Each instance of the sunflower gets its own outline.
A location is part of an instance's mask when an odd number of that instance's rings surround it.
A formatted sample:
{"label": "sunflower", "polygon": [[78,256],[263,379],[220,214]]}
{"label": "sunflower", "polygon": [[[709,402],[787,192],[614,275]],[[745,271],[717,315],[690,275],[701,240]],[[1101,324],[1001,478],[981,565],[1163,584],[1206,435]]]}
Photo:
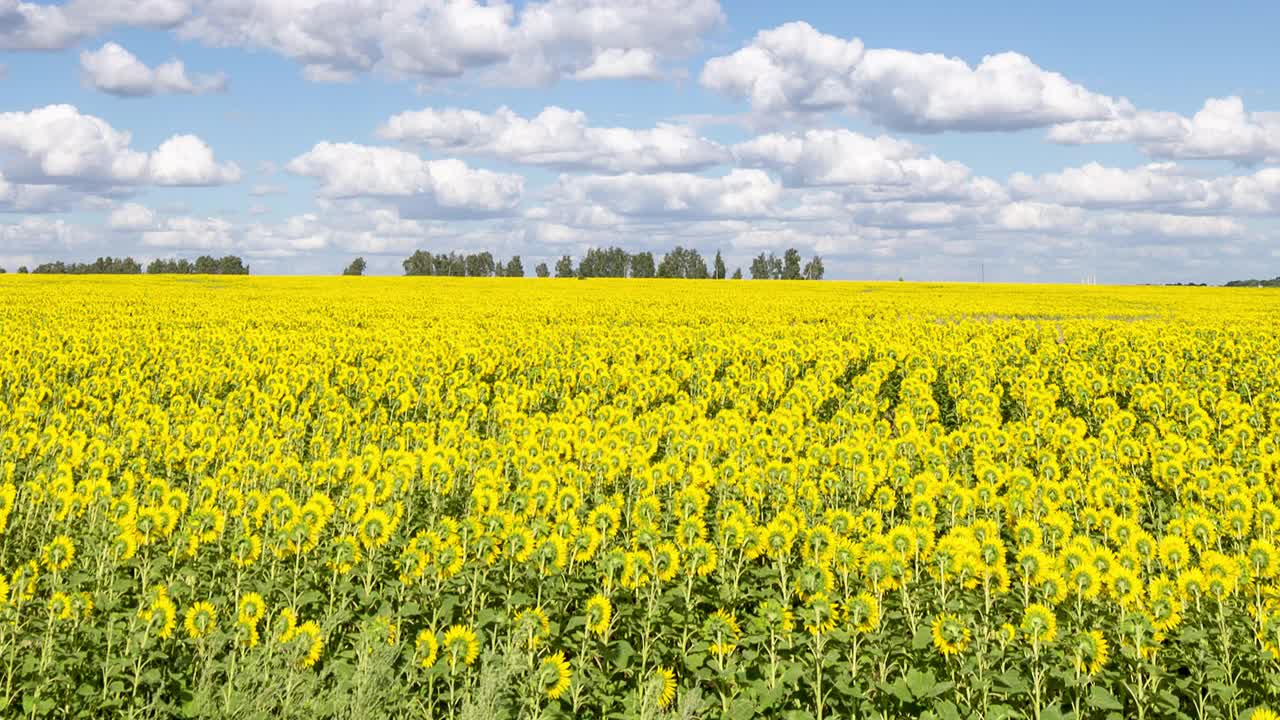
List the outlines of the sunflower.
{"label": "sunflower", "polygon": [[461,662],[468,666],[475,662],[479,653],[479,645],[476,634],[472,629],[466,626],[456,624],[451,626],[445,631],[442,642],[451,671],[456,669],[457,664]]}
{"label": "sunflower", "polygon": [[238,604],[237,620],[256,626],[257,622],[265,615],[265,602],[263,598],[259,593],[253,592],[249,592],[242,596]]}
{"label": "sunflower", "polygon": [[537,677],[538,684],[549,700],[556,700],[570,687],[572,672],[563,652],[558,652],[541,660],[538,670]]}
{"label": "sunflower", "polygon": [[1075,642],[1075,664],[1078,671],[1091,676],[1099,673],[1106,664],[1109,658],[1109,646],[1103,634],[1098,629],[1077,634]]}
{"label": "sunflower", "polygon": [[377,507],[366,512],[359,525],[359,539],[364,548],[371,550],[375,550],[386,544],[390,539],[392,519],[386,512]]}
{"label": "sunflower", "polygon": [[435,632],[430,629],[422,629],[415,638],[415,651],[420,667],[424,669],[429,669],[434,666],[438,658],[439,645]]}
{"label": "sunflower", "polygon": [[971,631],[957,616],[951,613],[942,613],[934,618],[931,631],[934,647],[945,656],[957,655],[963,652],[968,646],[971,640]]}
{"label": "sunflower", "polygon": [[733,653],[737,646],[741,633],[740,628],[733,613],[718,609],[708,617],[704,624],[703,631],[709,641],[708,650],[722,660],[727,656]]}
{"label": "sunflower", "polygon": [[48,603],[48,608],[51,616],[57,620],[72,620],[75,616],[75,611],[72,602],[71,597],[65,593],[60,591],[53,593]]}
{"label": "sunflower", "polygon": [[539,607],[521,609],[513,618],[513,629],[518,638],[523,639],[529,649],[535,649],[541,642],[550,635],[550,624],[545,612]]}
{"label": "sunflower", "polygon": [[758,623],[765,631],[781,637],[789,637],[794,625],[794,616],[790,609],[774,598],[761,603],[758,613]]}
{"label": "sunflower", "polygon": [[244,533],[237,539],[232,548],[231,559],[235,565],[242,568],[252,566],[260,558],[262,550],[262,540],[256,533]]}
{"label": "sunflower", "polygon": [[186,611],[183,624],[188,636],[192,639],[201,639],[209,636],[216,628],[216,610],[212,604],[206,601],[202,601],[194,604]]}
{"label": "sunflower", "polygon": [[860,633],[870,633],[878,628],[881,620],[881,608],[877,599],[869,593],[862,592],[846,604],[845,613],[854,630]]}
{"label": "sunflower", "polygon": [[246,648],[252,648],[257,646],[260,640],[260,634],[256,624],[251,622],[246,621],[243,617],[239,617],[236,622],[233,629],[233,633],[235,640]]}
{"label": "sunflower", "polygon": [[291,642],[297,642],[301,646],[302,654],[299,664],[302,668],[311,668],[318,662],[323,650],[324,640],[323,635],[316,621],[306,621],[295,628],[291,634]]}
{"label": "sunflower", "polygon": [[67,535],[60,535],[55,538],[44,547],[42,557],[45,565],[50,571],[60,572],[69,568],[73,562],[76,554],[75,545]]}
{"label": "sunflower", "polygon": [[1041,604],[1036,603],[1026,607],[1020,627],[1022,631],[1034,644],[1050,644],[1057,638],[1057,621],[1055,613],[1047,607]]}
{"label": "sunflower", "polygon": [[602,594],[598,593],[587,601],[585,613],[588,631],[602,636],[608,631],[612,617],[612,605],[608,598]]}
{"label": "sunflower", "polygon": [[1277,713],[1265,707],[1259,707],[1254,709],[1245,716],[1245,720],[1280,720],[1280,713]]}
{"label": "sunflower", "polygon": [[832,631],[835,627],[838,616],[838,609],[836,605],[825,593],[820,592],[810,597],[801,615],[805,628],[810,634],[815,636],[824,635]]}
{"label": "sunflower", "polygon": [[660,709],[667,709],[675,699],[677,687],[675,673],[670,667],[660,666],[655,670],[651,681],[657,689],[657,702]]}

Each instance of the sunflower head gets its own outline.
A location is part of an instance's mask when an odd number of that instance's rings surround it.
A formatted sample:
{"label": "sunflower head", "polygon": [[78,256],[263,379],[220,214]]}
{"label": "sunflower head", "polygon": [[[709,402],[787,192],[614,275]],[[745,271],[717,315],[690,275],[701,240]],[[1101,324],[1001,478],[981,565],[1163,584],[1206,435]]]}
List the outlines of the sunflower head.
{"label": "sunflower head", "polygon": [[934,646],[944,656],[960,655],[967,648],[971,640],[971,631],[957,616],[951,613],[943,613],[935,617],[932,624],[931,631]]}
{"label": "sunflower head", "polygon": [[542,659],[537,670],[536,681],[539,687],[549,700],[556,700],[570,687],[572,674],[569,664],[563,652],[557,652]]}

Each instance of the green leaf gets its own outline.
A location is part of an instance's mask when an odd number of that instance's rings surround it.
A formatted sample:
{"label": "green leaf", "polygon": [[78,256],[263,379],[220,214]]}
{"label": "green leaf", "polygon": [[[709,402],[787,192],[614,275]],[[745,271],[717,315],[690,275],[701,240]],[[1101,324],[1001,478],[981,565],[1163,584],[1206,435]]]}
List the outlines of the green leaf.
{"label": "green leaf", "polygon": [[912,696],[917,699],[922,699],[936,695],[935,688],[938,684],[936,678],[931,671],[922,672],[913,668],[907,672],[904,678],[905,683]]}
{"label": "green leaf", "polygon": [[1097,685],[1091,687],[1088,699],[1088,705],[1093,708],[1103,710],[1123,710],[1124,706],[1109,690]]}
{"label": "green leaf", "polygon": [[935,716],[942,720],[962,720],[960,712],[956,705],[950,701],[941,701],[934,704],[932,710]]}
{"label": "green leaf", "polygon": [[726,716],[730,720],[748,720],[756,715],[754,704],[744,698],[737,698],[731,705]]}

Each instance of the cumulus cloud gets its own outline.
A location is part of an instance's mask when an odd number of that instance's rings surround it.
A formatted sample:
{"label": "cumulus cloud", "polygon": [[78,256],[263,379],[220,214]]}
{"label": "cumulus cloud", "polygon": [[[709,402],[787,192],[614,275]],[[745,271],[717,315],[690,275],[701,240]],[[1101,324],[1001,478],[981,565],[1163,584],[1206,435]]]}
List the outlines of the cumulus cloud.
{"label": "cumulus cloud", "polygon": [[894,129],[918,132],[1019,130],[1073,121],[1109,119],[1133,107],[1126,101],[1097,94],[1055,72],[1042,69],[1025,56],[1011,52],[985,56],[976,67],[958,58],[888,49],[867,49],[858,38],[845,39],[819,32],[805,22],[793,22],[758,33],[748,45],[730,55],[710,59],[701,73],[702,85],[727,96],[746,100],[756,112],[769,115],[793,116],[835,111],[850,113]]}
{"label": "cumulus cloud", "polygon": [[1051,128],[1047,137],[1053,142],[1072,145],[1107,143],[1135,143],[1149,156],[1167,159],[1219,159],[1248,164],[1280,162],[1280,112],[1247,112],[1241,97],[1233,97],[1207,99],[1201,110],[1190,118],[1168,112],[1132,111],[1114,119],[1072,122]]}
{"label": "cumulus cloud", "polygon": [[1114,168],[1095,163],[1033,177],[1023,173],[1015,173],[1009,180],[1010,191],[1018,198],[1089,208],[1119,208],[1146,209],[1185,214],[1228,212],[1244,214],[1280,214],[1280,168],[1266,168],[1250,175],[1203,178],[1187,174],[1184,168],[1173,163],[1154,163],[1135,168]]}
{"label": "cumulus cloud", "polygon": [[12,181],[37,185],[59,185],[85,190],[134,185],[215,185],[239,181],[240,171],[234,163],[217,163],[209,147],[199,138],[189,135],[173,136],[152,153],[133,149],[130,133],[117,130],[101,118],[83,114],[71,105],[53,105],[27,112],[0,113],[0,171]]}
{"label": "cumulus cloud", "polygon": [[874,138],[844,129],[831,130],[810,130],[800,135],[766,134],[734,146],[733,153],[744,166],[766,168],[778,172],[787,184],[794,187],[845,187],[860,199],[904,200],[972,199],[977,200],[1001,199],[1004,194],[997,182],[984,178],[974,178],[969,168],[960,163],[947,161],[926,152],[913,143],[883,135]]}
{"label": "cumulus cloud", "polygon": [[520,164],[569,169],[586,169],[604,172],[648,172],[704,169],[731,160],[731,155],[723,146],[699,136],[689,127],[660,123],[656,128],[639,130],[617,127],[591,127],[584,113],[551,106],[532,118],[523,118],[504,106],[491,115],[470,110],[452,109],[427,109],[395,115],[380,128],[379,133],[383,138],[455,153],[482,154]]}
{"label": "cumulus cloud", "polygon": [[26,0],[0,0],[0,50],[60,50],[114,27],[123,26],[169,29],[187,18],[191,12],[191,3],[187,0],[75,0],[59,5],[30,2]]}
{"label": "cumulus cloud", "polygon": [[201,94],[226,91],[228,83],[225,74],[188,76],[184,64],[178,60],[172,60],[153,68],[147,66],[125,48],[109,41],[96,51],[83,51],[79,57],[86,84],[107,93],[123,97],[138,97],[159,94]]}
{"label": "cumulus cloud", "polygon": [[290,172],[320,180],[320,194],[330,198],[378,198],[395,202],[406,214],[433,215],[493,215],[510,213],[518,204],[523,191],[523,177],[471,168],[461,161],[454,159],[427,161],[415,154],[394,148],[366,146],[356,144],[322,142],[289,163],[287,168]]}
{"label": "cumulus cloud", "polygon": [[139,231],[151,229],[156,223],[156,215],[151,209],[136,203],[128,203],[117,208],[110,213],[108,220],[108,225],[112,230],[123,231]]}
{"label": "cumulus cloud", "polygon": [[181,35],[212,45],[265,48],[302,64],[307,78],[320,81],[344,81],[373,70],[430,81],[483,72],[488,81],[500,84],[535,84],[552,82],[564,76],[585,79],[657,76],[661,59],[686,56],[697,48],[701,36],[724,21],[717,0],[549,0],[526,3],[517,9],[508,3],[485,3],[469,0],[205,0],[198,13],[181,27]]}
{"label": "cumulus cloud", "polygon": [[736,169],[720,177],[707,177],[686,173],[673,173],[578,176],[561,176],[554,193],[559,201],[569,205],[597,205],[624,216],[642,216],[676,218],[704,218],[725,217],[748,218],[774,215],[779,211],[778,204],[783,194],[782,185],[763,171],[755,169]]}
{"label": "cumulus cloud", "polygon": [[650,49],[630,49],[610,48],[598,53],[590,65],[573,73],[574,80],[623,79],[657,79],[661,77],[661,72],[656,54]]}

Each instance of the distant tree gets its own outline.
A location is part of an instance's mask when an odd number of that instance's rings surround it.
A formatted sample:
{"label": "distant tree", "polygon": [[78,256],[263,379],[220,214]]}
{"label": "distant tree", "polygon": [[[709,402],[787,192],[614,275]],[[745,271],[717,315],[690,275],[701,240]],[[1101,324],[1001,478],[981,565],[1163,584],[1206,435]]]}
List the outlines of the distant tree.
{"label": "distant tree", "polygon": [[564,255],[556,262],[555,269],[555,277],[560,278],[568,278],[575,277],[575,272],[572,258],[568,255]]}
{"label": "distant tree", "polygon": [[750,272],[752,280],[769,280],[771,275],[769,257],[763,252],[754,258],[750,266]]}
{"label": "distant tree", "polygon": [[464,259],[465,273],[467,277],[490,277],[494,275],[495,271],[495,262],[491,253],[486,251],[476,254],[467,254]]}
{"label": "distant tree", "polygon": [[739,267],[735,269],[731,279],[738,280],[742,280],[743,278],[742,269]]}
{"label": "distant tree", "polygon": [[550,276],[550,270],[545,262],[539,262],[535,268],[535,273],[538,278],[546,278]]}
{"label": "distant tree", "polygon": [[17,274],[28,274],[28,270],[27,266],[23,265],[23,266],[18,267]]}
{"label": "distant tree", "polygon": [[367,265],[363,257],[357,257],[343,270],[342,274],[345,276],[362,276],[366,269]]}
{"label": "distant tree", "polygon": [[717,250],[714,260],[714,266],[713,279],[726,279],[726,267],[722,257],[721,252]]}
{"label": "distant tree", "polygon": [[630,270],[632,278],[653,278],[656,272],[654,258],[651,252],[646,251],[634,254],[631,258],[631,266]]}
{"label": "distant tree", "polygon": [[781,275],[781,279],[788,280],[799,280],[802,276],[801,258],[797,250],[793,248],[789,248],[784,252],[783,266]]}
{"label": "distant tree", "polygon": [[434,264],[432,254],[419,250],[415,250],[411,255],[402,262],[405,274],[409,276],[424,276],[434,274]]}
{"label": "distant tree", "polygon": [[6,274],[7,272],[4,267],[0,267],[0,274]]}
{"label": "distant tree", "polygon": [[626,277],[632,258],[625,250],[617,247],[611,247],[607,249],[589,249],[586,255],[579,264],[577,273],[579,277],[604,277],[621,278]]}
{"label": "distant tree", "polygon": [[524,277],[525,273],[521,259],[519,255],[514,255],[506,264],[503,274],[506,277]]}
{"label": "distant tree", "polygon": [[804,267],[803,275],[805,280],[819,280],[823,279],[825,269],[821,256],[815,255]]}
{"label": "distant tree", "polygon": [[657,269],[657,278],[707,279],[710,275],[704,260],[696,249],[686,249],[681,246],[678,246],[664,256]]}

